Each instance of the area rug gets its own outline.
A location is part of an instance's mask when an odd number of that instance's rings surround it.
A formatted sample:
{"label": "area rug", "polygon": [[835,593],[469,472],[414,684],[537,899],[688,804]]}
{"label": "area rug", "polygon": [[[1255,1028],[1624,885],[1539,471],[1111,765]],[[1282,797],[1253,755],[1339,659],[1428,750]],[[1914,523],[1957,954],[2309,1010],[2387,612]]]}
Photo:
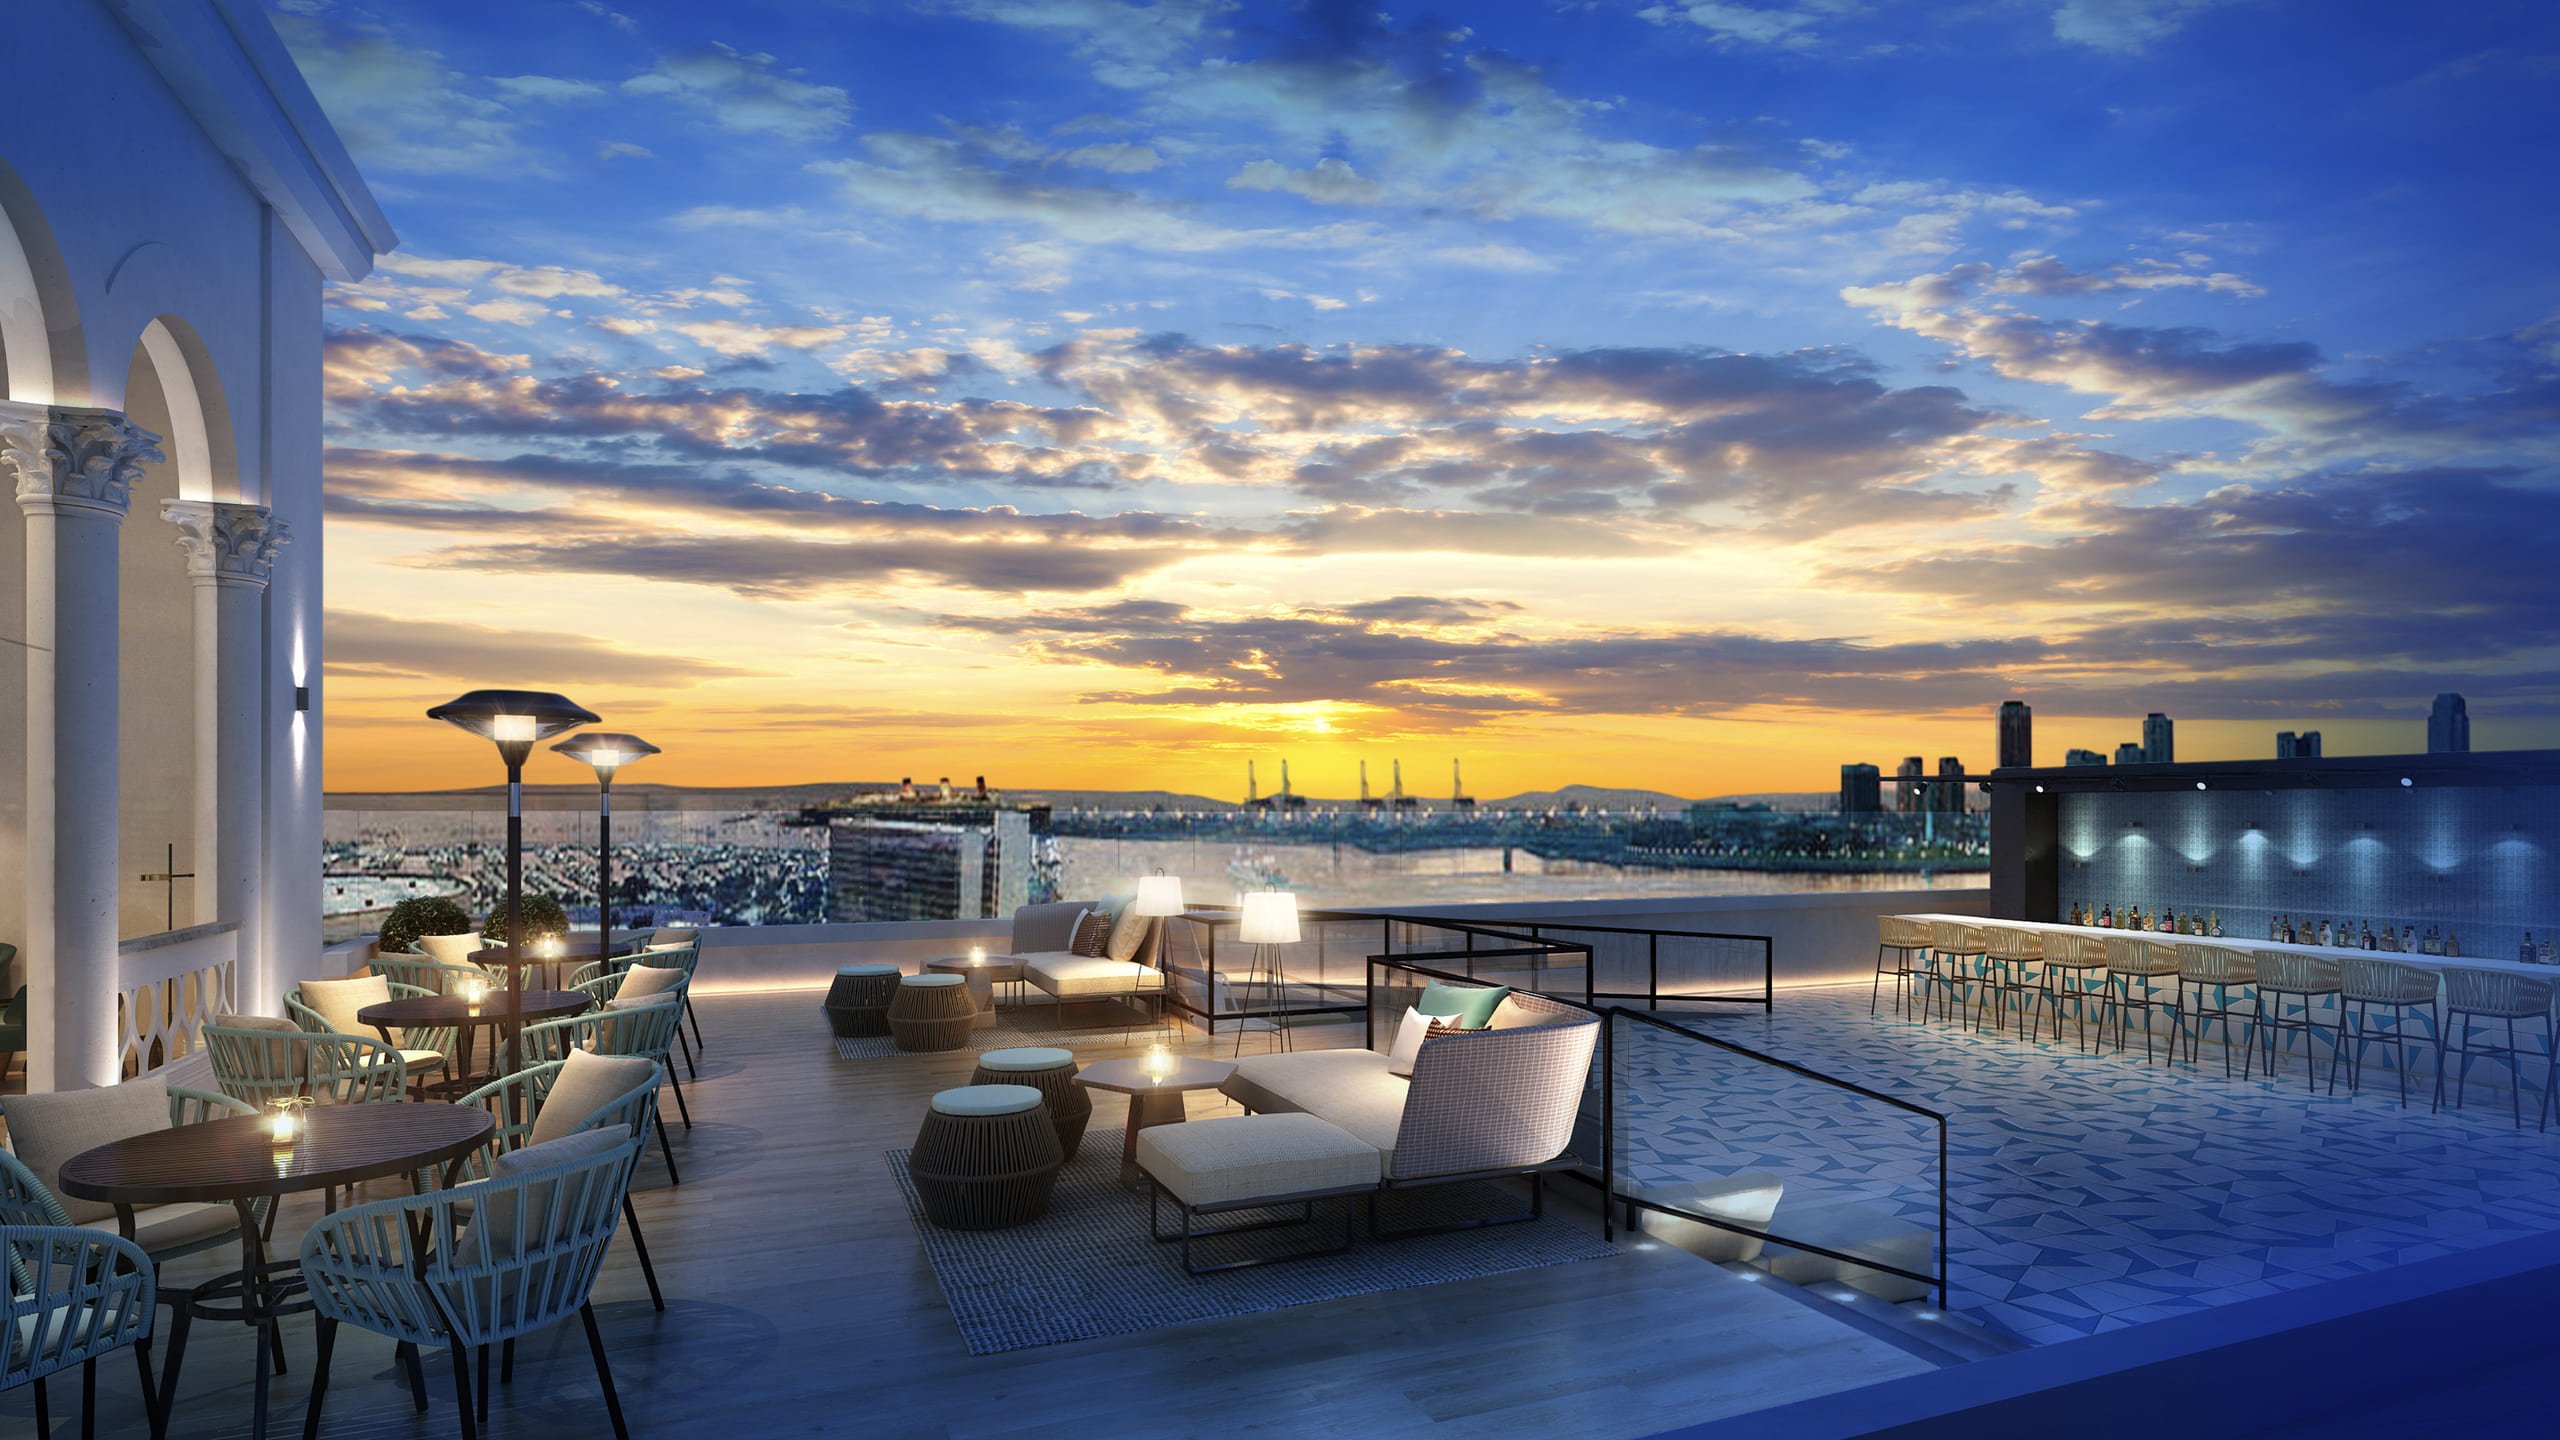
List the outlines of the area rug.
{"label": "area rug", "polygon": [[[1119,1188],[1120,1129],[1089,1130],[1077,1158],[1062,1171],[1046,1216],[1028,1225],[992,1232],[951,1231],[926,1222],[907,1170],[908,1150],[890,1150],[885,1155],[970,1354],[981,1355],[1173,1326],[1385,1291],[1451,1282],[1610,1256],[1619,1252],[1570,1214],[1476,1231],[1384,1241],[1362,1238],[1346,1253],[1199,1277],[1181,1271],[1178,1244],[1154,1244],[1146,1234],[1147,1197]],[[1525,1196],[1510,1186],[1469,1184],[1392,1195],[1386,1222],[1399,1226],[1437,1223],[1516,1210]],[[1338,1201],[1318,1204],[1314,1231],[1295,1227],[1201,1243],[1194,1258],[1209,1263],[1336,1242],[1342,1231]],[[1219,1218],[1221,1224],[1258,1217],[1248,1212]]]}
{"label": "area rug", "polygon": [[[1117,1046],[1126,1034],[1134,1043],[1143,1044],[1153,1025],[1152,1020],[1135,1014],[1126,1026],[1111,1010],[1099,1007],[1070,1007],[1069,1019],[1089,1018],[1092,1023],[1060,1025],[1057,1007],[1046,1005],[999,1007],[993,1024],[972,1031],[968,1042],[958,1053],[971,1053],[994,1049],[1035,1046],[1048,1046],[1072,1049],[1104,1042]],[[892,1036],[834,1038],[838,1059],[863,1060],[894,1058],[914,1053],[899,1050]]]}

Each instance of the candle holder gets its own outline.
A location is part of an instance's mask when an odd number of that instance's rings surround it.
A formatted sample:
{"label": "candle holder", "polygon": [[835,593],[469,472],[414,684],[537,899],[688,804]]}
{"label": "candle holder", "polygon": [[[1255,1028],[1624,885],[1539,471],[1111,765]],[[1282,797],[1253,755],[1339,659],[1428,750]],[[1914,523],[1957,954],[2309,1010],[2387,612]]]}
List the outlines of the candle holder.
{"label": "candle holder", "polygon": [[457,987],[457,996],[465,1003],[467,1015],[478,1016],[485,1001],[487,990],[486,982],[476,978],[462,980]]}
{"label": "candle holder", "polygon": [[278,1151],[290,1151],[306,1133],[307,1125],[303,1112],[314,1103],[309,1096],[295,1095],[278,1097],[270,1101],[266,1128],[271,1147]]}
{"label": "candle holder", "polygon": [[1161,1039],[1150,1044],[1142,1063],[1144,1072],[1153,1084],[1160,1085],[1174,1074],[1178,1063],[1169,1046]]}

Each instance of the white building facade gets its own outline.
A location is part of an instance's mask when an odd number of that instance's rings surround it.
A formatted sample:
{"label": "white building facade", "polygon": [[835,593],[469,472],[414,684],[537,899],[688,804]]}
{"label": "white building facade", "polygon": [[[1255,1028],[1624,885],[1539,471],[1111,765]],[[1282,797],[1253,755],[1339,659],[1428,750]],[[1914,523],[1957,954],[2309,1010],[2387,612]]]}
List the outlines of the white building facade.
{"label": "white building facade", "polygon": [[0,478],[12,503],[0,504],[0,941],[18,947],[0,996],[28,987],[25,1086],[39,1091],[106,1083],[177,1060],[211,1012],[278,1012],[283,987],[320,969],[322,297],[324,279],[361,279],[394,235],[255,0],[17,0],[9,7],[13,78],[0,89]]}

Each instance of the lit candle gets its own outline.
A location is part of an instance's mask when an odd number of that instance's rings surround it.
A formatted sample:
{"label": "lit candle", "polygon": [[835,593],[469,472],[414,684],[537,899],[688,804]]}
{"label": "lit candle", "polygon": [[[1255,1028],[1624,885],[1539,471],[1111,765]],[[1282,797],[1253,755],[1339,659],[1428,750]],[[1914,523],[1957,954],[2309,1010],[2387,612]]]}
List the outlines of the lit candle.
{"label": "lit candle", "polygon": [[486,983],[476,977],[460,981],[459,990],[460,997],[465,1001],[467,1013],[474,1016],[478,1015],[486,993]]}
{"label": "lit candle", "polygon": [[298,1140],[304,1128],[300,1110],[311,1102],[305,1096],[286,1096],[270,1101],[271,1111],[267,1123],[268,1135],[272,1146],[279,1150],[290,1149]]}
{"label": "lit candle", "polygon": [[1176,1065],[1175,1058],[1167,1045],[1160,1040],[1151,1044],[1143,1062],[1145,1072],[1152,1083],[1160,1085],[1174,1073]]}
{"label": "lit candle", "polygon": [[972,946],[969,955],[969,963],[973,966],[983,966],[985,962],[985,951],[983,946]]}

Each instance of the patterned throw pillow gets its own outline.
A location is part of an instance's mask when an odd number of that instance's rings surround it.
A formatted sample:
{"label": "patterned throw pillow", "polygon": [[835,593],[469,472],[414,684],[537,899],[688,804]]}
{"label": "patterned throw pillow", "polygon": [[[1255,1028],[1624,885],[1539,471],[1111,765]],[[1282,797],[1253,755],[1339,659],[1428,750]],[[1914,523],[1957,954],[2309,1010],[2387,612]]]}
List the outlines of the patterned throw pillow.
{"label": "patterned throw pillow", "polygon": [[1113,925],[1113,916],[1101,910],[1089,907],[1081,915],[1074,926],[1069,949],[1075,955],[1089,957],[1105,956]]}

